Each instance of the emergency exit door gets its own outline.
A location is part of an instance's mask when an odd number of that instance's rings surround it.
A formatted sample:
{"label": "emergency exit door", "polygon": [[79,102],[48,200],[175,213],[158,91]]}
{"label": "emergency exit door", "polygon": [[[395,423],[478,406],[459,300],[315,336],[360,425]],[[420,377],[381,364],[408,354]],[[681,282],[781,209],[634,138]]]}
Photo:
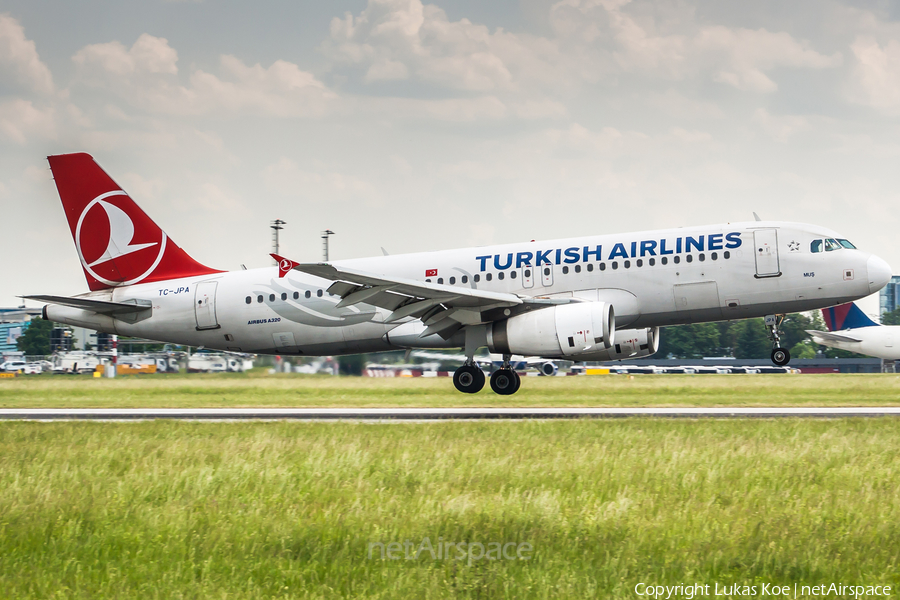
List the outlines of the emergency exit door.
{"label": "emergency exit door", "polygon": [[215,329],[220,327],[217,321],[216,310],[216,295],[217,281],[199,282],[195,287],[195,299],[194,304],[197,330]]}
{"label": "emergency exit door", "polygon": [[781,275],[779,261],[777,241],[777,229],[759,229],[754,232],[754,248],[756,271],[756,277],[775,277]]}

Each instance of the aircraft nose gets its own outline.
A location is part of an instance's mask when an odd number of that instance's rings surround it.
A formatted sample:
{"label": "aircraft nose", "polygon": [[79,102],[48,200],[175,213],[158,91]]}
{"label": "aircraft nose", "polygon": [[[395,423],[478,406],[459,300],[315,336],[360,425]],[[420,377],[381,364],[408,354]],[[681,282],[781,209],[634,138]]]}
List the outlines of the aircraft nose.
{"label": "aircraft nose", "polygon": [[874,255],[868,258],[867,265],[868,281],[870,293],[874,293],[884,287],[890,280],[892,276],[892,272],[891,268],[886,261]]}

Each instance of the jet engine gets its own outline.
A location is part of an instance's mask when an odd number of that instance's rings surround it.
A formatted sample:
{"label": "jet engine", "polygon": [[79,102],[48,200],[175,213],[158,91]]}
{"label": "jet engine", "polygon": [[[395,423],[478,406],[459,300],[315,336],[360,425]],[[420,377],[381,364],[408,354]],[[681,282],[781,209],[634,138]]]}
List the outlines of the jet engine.
{"label": "jet engine", "polygon": [[540,375],[545,376],[555,376],[558,371],[558,366],[554,363],[549,361],[541,364],[538,368]]}
{"label": "jet engine", "polygon": [[608,348],[590,352],[569,358],[580,361],[604,361],[646,357],[654,354],[659,348],[660,339],[658,326],[653,328],[617,330],[614,344]]}
{"label": "jet engine", "polygon": [[487,344],[490,351],[496,353],[561,358],[569,358],[586,353],[602,351],[611,348],[615,341],[615,317],[612,305],[604,302],[582,302],[554,306],[514,316],[491,324],[487,330]]}

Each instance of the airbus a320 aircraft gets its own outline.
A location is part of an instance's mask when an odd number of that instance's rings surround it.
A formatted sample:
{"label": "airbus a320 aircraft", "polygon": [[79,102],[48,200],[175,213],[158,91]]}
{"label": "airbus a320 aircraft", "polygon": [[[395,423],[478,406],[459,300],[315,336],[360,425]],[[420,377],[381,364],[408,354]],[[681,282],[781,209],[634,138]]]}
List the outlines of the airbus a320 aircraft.
{"label": "airbus a320 aircraft", "polygon": [[[453,375],[456,388],[470,394],[482,390],[486,377],[472,362],[479,347],[504,355],[504,367],[491,375],[491,388],[498,394],[515,394],[521,381],[509,364],[511,354],[578,361],[606,360],[651,355],[656,349],[658,326],[768,316],[827,307],[867,296],[887,284],[892,272],[884,260],[858,249],[837,233],[812,225],[763,221],[533,242],[307,264],[276,256],[279,266],[225,273],[198,263],[168,237],[86,153],[48,157],[90,292],[73,297],[27,296],[45,302],[44,318],[100,331],[221,350],[286,355],[333,355],[415,348],[464,348],[467,361]],[[780,345],[775,318],[768,319],[775,364],[786,364],[791,357]]]}

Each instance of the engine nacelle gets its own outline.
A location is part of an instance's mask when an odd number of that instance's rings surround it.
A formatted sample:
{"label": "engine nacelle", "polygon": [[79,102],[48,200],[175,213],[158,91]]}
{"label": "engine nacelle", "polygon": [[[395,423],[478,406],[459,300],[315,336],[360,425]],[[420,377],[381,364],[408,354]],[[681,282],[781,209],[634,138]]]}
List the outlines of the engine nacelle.
{"label": "engine nacelle", "polygon": [[545,376],[555,376],[558,371],[558,367],[555,363],[548,361],[540,365],[538,369],[540,375]]}
{"label": "engine nacelle", "polygon": [[584,353],[601,351],[610,348],[615,342],[615,319],[613,307],[606,302],[581,302],[554,306],[515,316],[491,324],[487,331],[488,348],[491,352],[503,354],[517,354],[532,356],[567,358]]}
{"label": "engine nacelle", "polygon": [[599,361],[620,360],[634,358],[640,358],[652,355],[659,349],[660,340],[658,326],[653,328],[620,330],[616,332],[615,343],[609,348],[570,357],[571,359],[581,361]]}
{"label": "engine nacelle", "polygon": [[99,332],[115,334],[117,332],[115,324],[116,320],[108,315],[102,315],[94,312],[72,307],[51,304],[43,306],[42,315],[44,319],[56,322],[95,330]]}

